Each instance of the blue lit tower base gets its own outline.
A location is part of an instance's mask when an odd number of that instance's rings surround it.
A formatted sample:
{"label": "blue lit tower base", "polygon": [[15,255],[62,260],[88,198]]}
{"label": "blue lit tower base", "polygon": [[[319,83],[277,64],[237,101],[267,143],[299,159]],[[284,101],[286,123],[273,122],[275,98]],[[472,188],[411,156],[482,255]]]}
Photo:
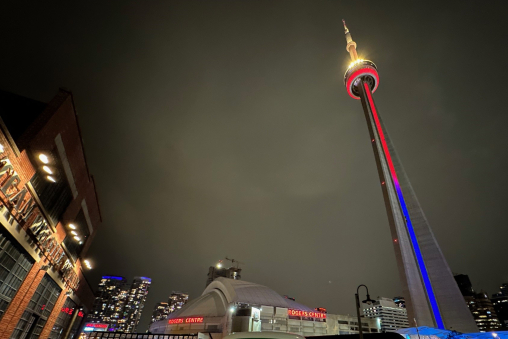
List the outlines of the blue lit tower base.
{"label": "blue lit tower base", "polygon": [[344,81],[349,95],[353,98],[361,100],[365,115],[374,152],[392,236],[410,324],[415,327],[414,318],[419,326],[425,326],[450,329],[465,333],[478,331],[474,320],[455,281],[448,265],[431,230],[380,117],[375,105],[372,94],[378,88],[379,78],[376,65],[370,61],[359,59],[356,50],[356,45],[344,23],[348,50],[353,61],[346,72]]}

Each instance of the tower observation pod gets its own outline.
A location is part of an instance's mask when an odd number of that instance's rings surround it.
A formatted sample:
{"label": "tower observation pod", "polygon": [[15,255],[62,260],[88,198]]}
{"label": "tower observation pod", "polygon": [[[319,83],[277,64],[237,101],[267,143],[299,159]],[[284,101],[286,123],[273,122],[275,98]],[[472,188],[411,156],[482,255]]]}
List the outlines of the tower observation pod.
{"label": "tower observation pod", "polygon": [[476,324],[466,304],[435,238],[391,141],[373,99],[373,93],[377,90],[379,83],[379,75],[376,65],[371,61],[360,58],[357,53],[357,44],[353,40],[344,20],[343,20],[347,45],[346,49],[349,53],[352,61],[345,73],[344,81],[348,94],[353,98],[361,101],[364,112],[377,166],[380,186],[382,190],[402,286],[409,318],[411,325],[435,327],[442,329],[450,329],[465,333],[478,332]]}

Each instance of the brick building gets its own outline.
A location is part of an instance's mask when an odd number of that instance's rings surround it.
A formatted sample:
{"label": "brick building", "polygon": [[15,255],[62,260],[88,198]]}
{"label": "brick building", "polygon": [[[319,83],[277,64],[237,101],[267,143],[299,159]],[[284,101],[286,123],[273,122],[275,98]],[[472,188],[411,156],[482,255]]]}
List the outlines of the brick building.
{"label": "brick building", "polygon": [[82,272],[87,251],[101,222],[101,216],[93,179],[88,170],[72,94],[62,89],[48,104],[0,91],[0,304],[0,339],[17,338],[39,338],[43,339],[76,338],[87,312],[92,308],[94,295]]}

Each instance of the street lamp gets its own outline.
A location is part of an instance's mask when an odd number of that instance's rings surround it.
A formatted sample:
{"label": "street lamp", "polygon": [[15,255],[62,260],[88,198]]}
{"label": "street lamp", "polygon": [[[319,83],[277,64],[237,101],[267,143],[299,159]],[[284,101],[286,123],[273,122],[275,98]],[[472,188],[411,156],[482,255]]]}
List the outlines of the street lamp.
{"label": "street lamp", "polygon": [[371,299],[368,291],[368,287],[362,284],[357,287],[357,291],[355,295],[358,322],[359,334],[360,339],[363,339],[362,323],[361,322],[360,311],[359,292],[359,288],[363,286],[366,289],[367,293],[367,299],[362,301],[362,303],[365,303],[369,305],[373,303],[375,301]]}

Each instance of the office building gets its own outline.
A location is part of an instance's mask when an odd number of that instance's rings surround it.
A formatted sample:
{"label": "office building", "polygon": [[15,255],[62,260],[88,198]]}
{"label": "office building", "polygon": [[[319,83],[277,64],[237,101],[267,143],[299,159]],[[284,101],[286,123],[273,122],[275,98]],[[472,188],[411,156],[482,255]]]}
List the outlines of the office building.
{"label": "office building", "polygon": [[463,296],[465,303],[469,309],[475,321],[479,331],[481,332],[498,331],[501,327],[501,323],[497,315],[493,304],[486,293],[482,291],[480,293],[476,293],[472,285],[468,275],[459,274],[454,276],[455,279]]}
{"label": "office building", "polygon": [[[473,332],[477,330],[474,320],[464,304],[463,299],[444,256],[435,238],[401,163],[374,102],[373,95],[379,84],[379,76],[376,64],[358,57],[356,46],[344,21],[345,36],[347,43],[346,49],[349,53],[352,61],[345,74],[344,81],[348,94],[354,99],[361,101],[365,116],[370,137],[369,142],[373,147],[379,178],[379,184],[383,193],[391,234],[405,299],[409,319],[415,318],[419,326],[436,327],[440,329],[449,328],[463,332]],[[408,78],[406,85],[410,85],[412,79]]]}
{"label": "office building", "polygon": [[474,296],[475,293],[471,282],[468,275],[460,274],[456,275],[454,275],[454,278],[458,286],[460,291],[463,296]]}
{"label": "office building", "polygon": [[396,330],[409,327],[409,323],[408,319],[407,310],[405,307],[400,307],[395,303],[393,299],[387,298],[379,298],[371,305],[363,304],[363,313],[364,317],[375,319],[379,322],[379,325],[382,332],[395,332]]}
{"label": "office building", "polygon": [[504,283],[500,288],[499,292],[492,295],[491,300],[500,322],[503,330],[508,330],[508,283]]}
{"label": "office building", "polygon": [[96,331],[98,325],[89,325],[92,324],[100,324],[99,328],[105,328],[109,331],[131,333],[135,333],[145,304],[151,282],[151,278],[141,277],[135,277],[131,285],[129,285],[124,277],[114,276],[103,276],[100,282],[96,296],[93,310],[87,318],[87,326],[90,331]]}
{"label": "office building", "polygon": [[[167,319],[155,322],[150,327],[150,332],[154,334],[174,334],[185,335],[201,333],[212,333],[211,337],[218,339],[233,332],[249,332],[270,331],[294,333],[309,336],[315,336],[337,334],[353,334],[358,333],[358,321],[356,316],[338,315],[322,312],[283,297],[268,287],[245,281],[219,277],[208,285],[200,297],[187,303],[179,310],[170,314]],[[368,333],[375,333],[379,332],[378,320],[374,319],[362,318],[362,329]]]}
{"label": "office building", "polygon": [[167,317],[169,313],[169,303],[165,302],[160,302],[155,305],[152,315],[150,324],[160,320],[165,320]]}
{"label": "office building", "polygon": [[86,258],[87,250],[101,223],[101,216],[93,178],[90,174],[87,165],[73,97],[69,91],[61,90],[48,104],[5,92],[0,90],[0,288],[0,339],[15,338],[48,338],[57,339],[66,336],[73,337],[78,333],[84,317],[93,306],[93,294],[81,271],[94,264]]}
{"label": "office building", "polygon": [[190,296],[186,293],[175,291],[173,291],[170,296],[169,299],[169,312],[168,314],[176,311],[180,309],[188,302],[189,297]]}

